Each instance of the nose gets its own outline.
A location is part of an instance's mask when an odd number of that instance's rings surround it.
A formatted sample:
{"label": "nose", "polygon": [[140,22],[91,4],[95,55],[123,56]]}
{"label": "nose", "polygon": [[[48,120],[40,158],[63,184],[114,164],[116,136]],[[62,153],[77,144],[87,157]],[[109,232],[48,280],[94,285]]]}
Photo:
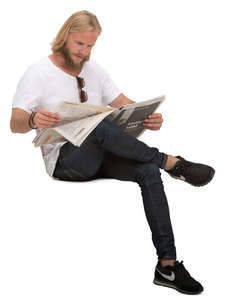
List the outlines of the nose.
{"label": "nose", "polygon": [[82,56],[87,56],[89,54],[90,50],[88,47],[84,46],[83,45],[80,49],[80,54],[81,52]]}

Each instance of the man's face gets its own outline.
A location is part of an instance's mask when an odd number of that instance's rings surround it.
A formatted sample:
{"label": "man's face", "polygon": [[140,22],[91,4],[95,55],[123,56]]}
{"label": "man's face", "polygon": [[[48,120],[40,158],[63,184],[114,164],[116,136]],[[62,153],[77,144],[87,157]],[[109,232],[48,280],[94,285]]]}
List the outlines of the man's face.
{"label": "man's face", "polygon": [[98,36],[98,33],[94,31],[90,31],[88,32],[70,33],[61,54],[64,57],[65,63],[68,67],[76,69],[77,68],[79,68],[83,66],[84,62],[89,60],[91,50],[95,44]]}

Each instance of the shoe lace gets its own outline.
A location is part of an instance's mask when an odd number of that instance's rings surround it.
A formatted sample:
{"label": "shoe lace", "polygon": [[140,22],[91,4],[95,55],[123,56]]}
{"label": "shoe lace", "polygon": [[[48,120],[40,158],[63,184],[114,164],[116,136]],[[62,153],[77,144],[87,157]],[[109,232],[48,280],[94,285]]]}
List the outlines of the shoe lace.
{"label": "shoe lace", "polygon": [[183,259],[181,262],[177,262],[174,267],[177,273],[181,277],[184,279],[190,279],[191,277],[191,276],[187,270],[185,268],[183,264]]}
{"label": "shoe lace", "polygon": [[175,165],[173,171],[173,175],[180,177],[178,176],[183,175],[186,173],[186,167],[184,163],[182,162],[180,163],[179,161],[179,163]]}

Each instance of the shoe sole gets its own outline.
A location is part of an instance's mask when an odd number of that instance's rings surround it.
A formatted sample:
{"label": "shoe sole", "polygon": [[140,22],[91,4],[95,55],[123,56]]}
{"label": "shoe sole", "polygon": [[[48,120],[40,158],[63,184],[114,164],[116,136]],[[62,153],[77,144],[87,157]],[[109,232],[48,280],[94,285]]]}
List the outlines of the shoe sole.
{"label": "shoe sole", "polygon": [[188,184],[198,187],[200,187],[208,184],[212,179],[214,177],[215,171],[216,170],[212,169],[209,177],[208,181],[204,182],[206,183],[200,184],[194,184],[189,182],[184,179],[182,179],[179,177],[173,175],[169,175],[175,179],[178,179],[188,183]]}
{"label": "shoe sole", "polygon": [[195,292],[191,292],[185,291],[171,284],[164,282],[154,279],[153,282],[154,284],[166,287],[172,288],[176,290],[181,293],[185,294],[194,295],[199,294],[203,291]]}

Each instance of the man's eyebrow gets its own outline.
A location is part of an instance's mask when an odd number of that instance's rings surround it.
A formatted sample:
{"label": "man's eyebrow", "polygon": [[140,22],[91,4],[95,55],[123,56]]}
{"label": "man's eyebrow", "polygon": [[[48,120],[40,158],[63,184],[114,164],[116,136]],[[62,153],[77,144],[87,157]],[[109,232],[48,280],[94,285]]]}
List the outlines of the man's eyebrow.
{"label": "man's eyebrow", "polygon": [[[80,43],[84,45],[84,43],[78,40],[73,40],[76,42]],[[92,45],[87,45],[90,46],[94,46],[94,44]]]}

